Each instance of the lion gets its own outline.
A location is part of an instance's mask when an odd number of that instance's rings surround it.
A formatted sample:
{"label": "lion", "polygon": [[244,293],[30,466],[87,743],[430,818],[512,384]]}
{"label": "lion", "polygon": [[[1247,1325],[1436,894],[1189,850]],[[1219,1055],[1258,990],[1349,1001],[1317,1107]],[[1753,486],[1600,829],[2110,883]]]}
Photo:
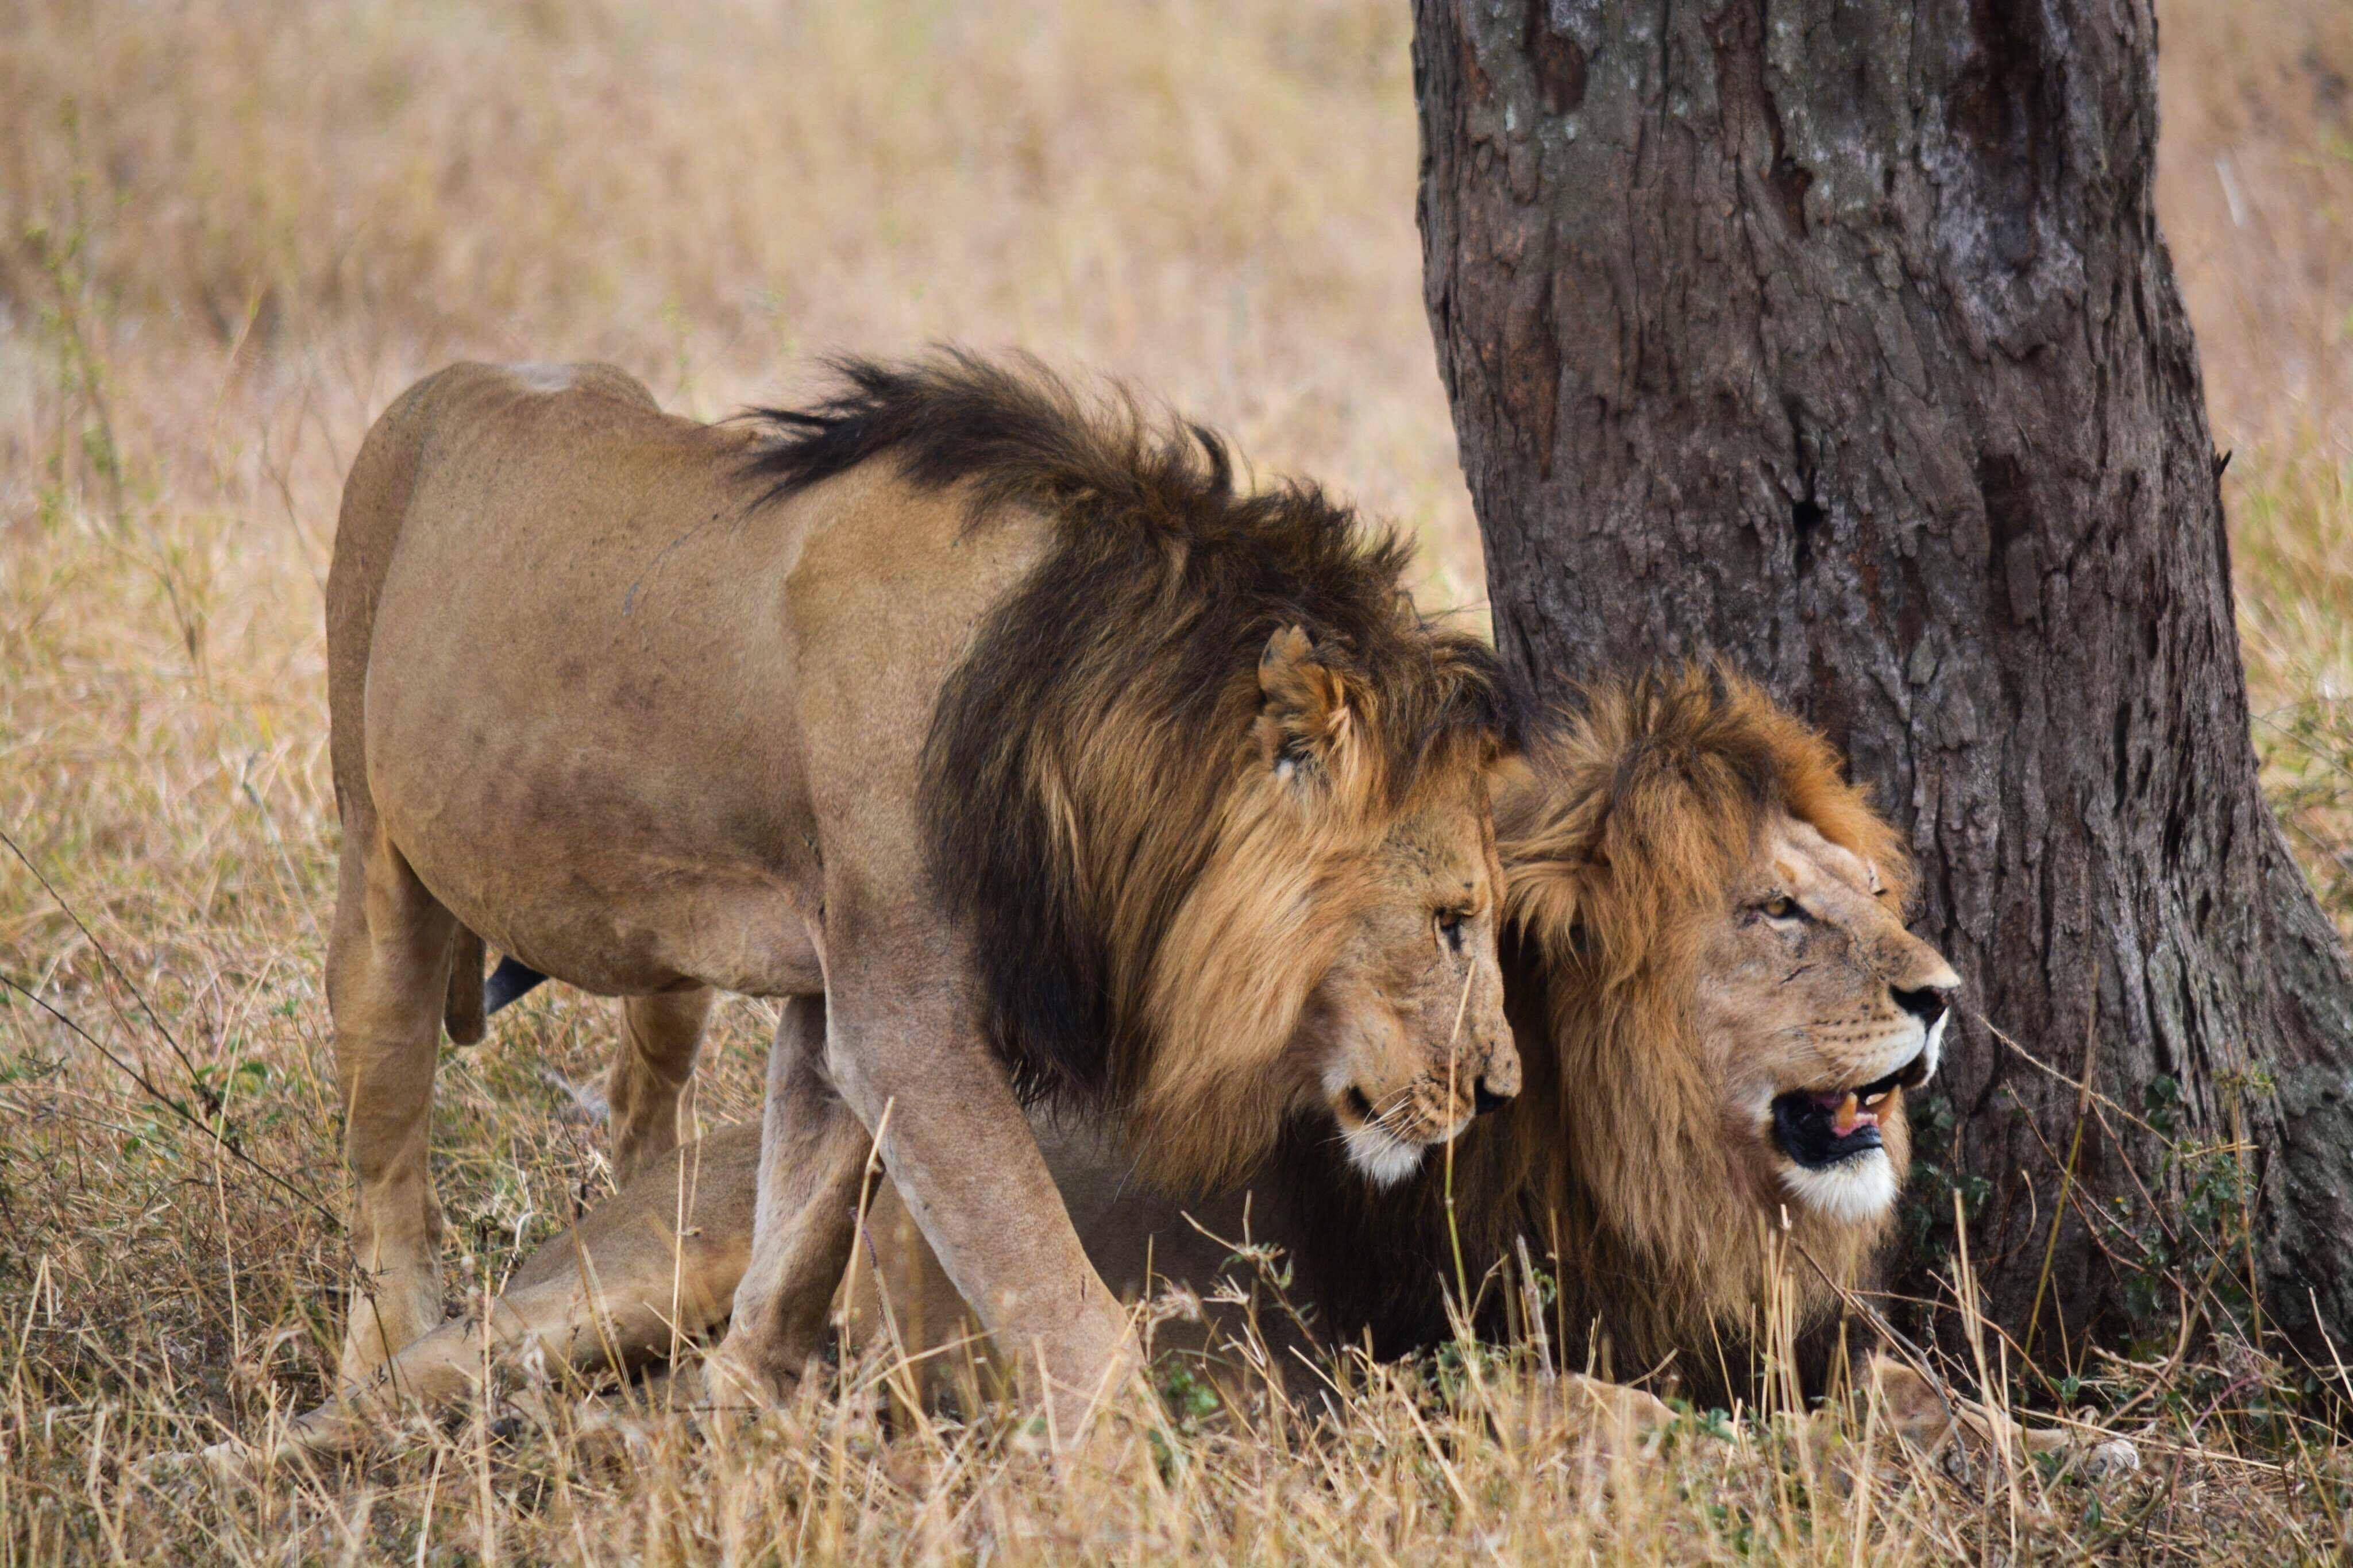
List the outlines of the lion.
{"label": "lion", "polygon": [[[1538,1336],[1564,1367],[1674,1368],[1686,1390],[1711,1400],[1746,1382],[1768,1304],[1820,1349],[1848,1292],[1866,1287],[1909,1162],[1905,1098],[1936,1073],[1957,976],[1902,923],[1911,867],[1894,831],[1842,777],[1832,748],[1756,687],[1715,668],[1690,668],[1594,686],[1510,771],[1496,798],[1507,889],[1504,986],[1527,1085],[1520,1097],[1455,1140],[1450,1160],[1384,1187],[1312,1125],[1297,1129],[1250,1182],[1184,1203],[1135,1181],[1119,1138],[1042,1116],[1041,1140],[1071,1216],[1103,1277],[1134,1297],[1172,1282],[1210,1300],[1240,1237],[1285,1249],[1297,1267],[1290,1290],[1325,1345],[1365,1341],[1384,1356],[1424,1350],[1453,1335],[1448,1292],[1469,1284],[1483,1328]],[[296,1446],[328,1449],[353,1440],[391,1382],[435,1405],[475,1391],[490,1343],[533,1363],[589,1373],[659,1360],[722,1328],[750,1229],[757,1136],[744,1127],[720,1129],[637,1179],[525,1262],[482,1331],[453,1323],[401,1357],[391,1378],[311,1410],[285,1434]],[[875,1266],[845,1290],[840,1317],[934,1368],[970,1331],[963,1304],[884,1181],[867,1225]],[[1999,1433],[2040,1451],[2070,1446],[2061,1431],[2022,1432],[1993,1410],[1947,1397],[1910,1365],[1875,1354],[1860,1373],[1905,1436],[1926,1447]],[[1559,1380],[1589,1414],[1643,1428],[1669,1415],[1654,1394],[1569,1372]],[[1482,1282],[1514,1258],[1538,1258],[1559,1291],[1551,1307],[1505,1320],[1531,1293],[1482,1291]]]}
{"label": "lion", "polygon": [[443,1321],[427,1135],[438,1027],[479,1038],[485,943],[531,972],[625,1000],[625,1047],[612,1080],[617,1167],[639,1171],[669,1152],[711,999],[721,989],[782,999],[740,1279],[724,1350],[733,1379],[757,1398],[781,1395],[816,1351],[851,1240],[850,1197],[872,1141],[938,1262],[998,1342],[1035,1359],[1066,1442],[1138,1361],[1127,1317],[1086,1258],[1026,1121],[1022,1099],[1088,1107],[1127,1128],[1143,1166],[1173,1189],[1232,1180],[1304,1109],[1321,1108],[1387,1179],[1518,1089],[1494,945],[1503,901],[1489,781],[1514,749],[1514,701],[1487,647],[1418,616],[1400,586],[1408,545],[1302,482],[1242,490],[1222,441],[1114,398],[1090,403],[1043,368],[945,351],[899,364],[843,360],[829,398],[712,426],[664,414],[643,386],[613,367],[458,364],[410,388],[369,431],[346,484],[327,594],[332,770],[344,838],[327,976],[353,1198],[355,1289],[339,1373],[358,1383]]}

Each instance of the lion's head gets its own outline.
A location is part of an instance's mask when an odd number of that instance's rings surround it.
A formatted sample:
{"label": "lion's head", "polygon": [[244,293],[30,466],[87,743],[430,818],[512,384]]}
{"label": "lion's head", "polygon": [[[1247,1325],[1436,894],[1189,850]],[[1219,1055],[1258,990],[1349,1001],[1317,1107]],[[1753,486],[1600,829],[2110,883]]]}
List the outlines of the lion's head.
{"label": "lion's head", "polygon": [[[1283,861],[1304,858],[1322,885],[1325,928],[1321,943],[1303,943],[1295,958],[1231,951],[1230,935],[1250,926],[1225,921],[1212,905],[1194,929],[1229,951],[1200,958],[1202,967],[1230,963],[1237,969],[1200,999],[1221,1006],[1225,986],[1259,984],[1250,970],[1303,961],[1319,972],[1283,1058],[1291,1082],[1260,1089],[1296,1106],[1320,1102],[1338,1124],[1346,1157],[1375,1184],[1389,1185],[1412,1173],[1430,1147],[1451,1139],[1477,1114],[1518,1092],[1519,1066],[1504,1013],[1501,973],[1493,956],[1504,892],[1482,758],[1465,753],[1443,763],[1427,758],[1425,778],[1396,809],[1370,815],[1348,838],[1299,853],[1236,855],[1220,862],[1219,882],[1248,902],[1263,897],[1264,881]],[[1345,687],[1313,665],[1305,637],[1290,630],[1271,645],[1260,671],[1270,706],[1259,723],[1261,751],[1275,761],[1279,790],[1297,789],[1300,779],[1284,775],[1293,730],[1334,730],[1331,703],[1345,700]],[[1164,1118],[1218,1097],[1166,1073],[1156,1086]],[[1320,803],[1327,814],[1345,784]],[[1351,764],[1333,758],[1335,781]]]}
{"label": "lion's head", "polygon": [[[1488,792],[1497,742],[1473,730],[1419,747],[1405,777],[1379,731],[1397,722],[1396,690],[1382,694],[1357,661],[1291,626],[1274,633],[1257,662],[1258,710],[1230,774],[1207,857],[1158,935],[1144,1005],[1166,1047],[1144,1062],[1129,1120],[1155,1174],[1179,1187],[1207,1187],[1248,1167],[1293,1115],[1339,1126],[1339,1143],[1359,1172],[1379,1185],[1400,1181],[1479,1113],[1516,1094],[1520,1077],[1494,950],[1504,889]],[[1451,648],[1429,668],[1443,672]]]}
{"label": "lion's head", "polygon": [[[1882,1238],[1910,1159],[1903,1098],[1935,1073],[1956,973],[1936,951],[1903,926],[1912,868],[1893,828],[1843,777],[1829,744],[1756,687],[1722,670],[1697,667],[1594,688],[1498,802],[1513,921],[1541,994],[1548,1102],[1515,1117],[1507,1135],[1551,1151],[1526,1196],[1578,1216],[1564,1238],[1564,1269],[1579,1267],[1609,1300],[1605,1316],[1626,1348],[1645,1357],[1695,1351],[1759,1309],[1770,1233],[1780,1228],[1843,1285],[1854,1282]],[[1830,1289],[1807,1267],[1785,1279],[1806,1316],[1830,1305]]]}
{"label": "lion's head", "polygon": [[1626,1372],[1678,1352],[1702,1375],[1749,1332],[1770,1294],[1795,1306],[1800,1325],[1824,1317],[1836,1293],[1776,1238],[1786,1236],[1843,1287],[1862,1281],[1885,1230],[1910,1158],[1904,1095],[1935,1073],[1955,973],[1901,921],[1912,869],[1894,831],[1846,781],[1828,743],[1754,686],[1716,668],[1695,668],[1598,685],[1584,693],[1498,785],[1496,821],[1507,885],[1503,968],[1527,1087],[1517,1101],[1458,1142],[1444,1175],[1432,1169],[1401,1196],[1368,1194],[1316,1151],[1294,1144],[1288,1182],[1322,1212],[1303,1237],[1311,1279],[1343,1338],[1367,1328],[1384,1348],[1403,1350],[1442,1334],[1457,1234],[1474,1269],[1512,1258],[1520,1243],[1556,1258],[1568,1331],[1599,1330]]}
{"label": "lion's head", "polygon": [[1124,1114],[1144,1165],[1171,1186],[1196,1188],[1240,1172],[1303,1110],[1338,1126],[1365,1172],[1393,1181],[1519,1082],[1494,952],[1502,898],[1489,781],[1517,739],[1494,655],[1475,637],[1423,620],[1401,591],[1409,547],[1304,483],[1240,489],[1224,445],[1206,430],[1149,418],[1124,397],[1091,405],[1047,371],[946,353],[905,365],[844,362],[845,390],[815,408],[775,413],[754,469],[783,490],[882,458],[918,487],[962,493],[976,529],[1015,508],[1052,523],[1044,557],[985,620],[939,700],[926,743],[921,803],[934,882],[969,937],[987,1028],[1019,1084],[1034,1095],[1108,1103]]}

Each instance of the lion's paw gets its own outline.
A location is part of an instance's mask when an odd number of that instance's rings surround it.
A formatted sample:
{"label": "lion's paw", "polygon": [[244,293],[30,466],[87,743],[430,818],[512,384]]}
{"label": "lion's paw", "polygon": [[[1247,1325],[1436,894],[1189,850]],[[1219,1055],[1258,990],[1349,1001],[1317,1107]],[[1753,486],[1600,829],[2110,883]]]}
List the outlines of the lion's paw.
{"label": "lion's paw", "polygon": [[1540,1380],[1528,1417],[1529,1436],[1544,1436],[1561,1440],[1596,1458],[1643,1456],[1655,1451],[1662,1434],[1678,1420],[1676,1412],[1661,1399],[1644,1390],[1575,1373]]}
{"label": "lion's paw", "polygon": [[2082,1473],[2086,1479],[2094,1481],[2103,1481],[2137,1472],[2140,1468],[2140,1458],[2136,1445],[2126,1439],[2119,1437],[2098,1442],[2083,1459]]}

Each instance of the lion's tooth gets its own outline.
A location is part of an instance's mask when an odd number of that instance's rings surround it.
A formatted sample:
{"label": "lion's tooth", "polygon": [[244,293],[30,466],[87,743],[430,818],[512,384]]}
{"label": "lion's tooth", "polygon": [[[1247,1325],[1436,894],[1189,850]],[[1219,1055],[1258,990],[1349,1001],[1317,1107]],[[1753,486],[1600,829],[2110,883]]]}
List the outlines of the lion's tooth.
{"label": "lion's tooth", "polygon": [[1844,1137],[1854,1130],[1860,1119],[1858,1096],[1852,1091],[1848,1091],[1841,1101],[1833,1113],[1833,1130],[1838,1136]]}

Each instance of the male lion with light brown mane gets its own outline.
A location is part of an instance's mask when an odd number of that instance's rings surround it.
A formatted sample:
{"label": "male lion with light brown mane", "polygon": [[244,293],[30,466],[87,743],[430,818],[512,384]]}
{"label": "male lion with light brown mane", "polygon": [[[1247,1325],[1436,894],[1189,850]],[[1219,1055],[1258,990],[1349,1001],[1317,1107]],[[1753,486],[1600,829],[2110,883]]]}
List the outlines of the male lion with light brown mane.
{"label": "male lion with light brown mane", "polygon": [[817,405],[713,426],[661,414],[642,386],[611,367],[457,365],[407,391],[372,428],[347,482],[328,592],[332,763],[344,839],[328,970],[360,1270],[340,1371],[359,1381],[442,1322],[437,1211],[425,1164],[438,1029],[479,1037],[483,941],[541,973],[626,1000],[626,1045],[612,1082],[619,1170],[640,1171],[676,1144],[675,1109],[716,989],[786,999],[770,1065],[760,1163],[740,1172],[751,1208],[725,1361],[739,1384],[773,1394],[818,1351],[871,1137],[944,1271],[1002,1345],[1041,1364],[1066,1440],[1137,1360],[1129,1323],[1072,1232],[1017,1094],[1107,1110],[1151,1172],[1180,1188],[1235,1177],[1305,1108],[1336,1119],[1386,1173],[1517,1089],[1493,947],[1501,900],[1487,779],[1513,742],[1492,653],[1414,615],[1399,586],[1408,548],[1303,484],[1244,493],[1217,437],[1146,420],[1127,402],[1092,409],[1046,373],[944,353],[907,365],[841,363],[842,390]]}
{"label": "male lion with light brown mane", "polygon": [[[1448,1171],[1433,1162],[1399,1186],[1369,1182],[1311,1124],[1294,1129],[1247,1186],[1187,1205],[1139,1186],[1117,1139],[1049,1121],[1046,1150],[1082,1236],[1106,1279],[1134,1295],[1172,1279],[1204,1296],[1234,1261],[1220,1237],[1274,1243],[1297,1264],[1293,1291],[1322,1341],[1404,1354],[1451,1338],[1448,1292],[1467,1276],[1482,1325],[1500,1332],[1523,1297],[1482,1283],[1525,1247],[1558,1284],[1546,1337],[1564,1365],[1672,1370],[1704,1401],[1749,1392],[1764,1305],[1778,1296],[1819,1352],[1833,1338],[1841,1291],[1866,1287],[1909,1161],[1904,1096],[1936,1071],[1954,973],[1901,924],[1910,867],[1893,829],[1841,776],[1829,745],[1747,682],[1694,668],[1595,687],[1507,777],[1496,802],[1508,889],[1504,978],[1527,1082],[1521,1097],[1456,1140]],[[648,1173],[525,1262],[491,1315],[491,1338],[529,1359],[585,1369],[657,1359],[723,1321],[752,1221],[754,1139],[739,1127],[718,1131]],[[884,1189],[870,1224],[894,1328],[910,1354],[935,1349],[963,1333],[963,1306]],[[1905,1435],[1926,1444],[2009,1426],[1884,1360],[1869,1373]],[[454,1323],[400,1359],[397,1381],[429,1405],[465,1395],[482,1375],[482,1332]],[[288,1433],[301,1446],[339,1447],[374,1400],[356,1389],[350,1405],[322,1405]],[[1643,1425],[1666,1415],[1653,1396],[1570,1375],[1587,1407]],[[691,1201],[685,1240],[673,1234],[681,1183]],[[871,1283],[852,1315],[877,1321]],[[2027,1435],[2030,1447],[2065,1446],[2048,1431]]]}

